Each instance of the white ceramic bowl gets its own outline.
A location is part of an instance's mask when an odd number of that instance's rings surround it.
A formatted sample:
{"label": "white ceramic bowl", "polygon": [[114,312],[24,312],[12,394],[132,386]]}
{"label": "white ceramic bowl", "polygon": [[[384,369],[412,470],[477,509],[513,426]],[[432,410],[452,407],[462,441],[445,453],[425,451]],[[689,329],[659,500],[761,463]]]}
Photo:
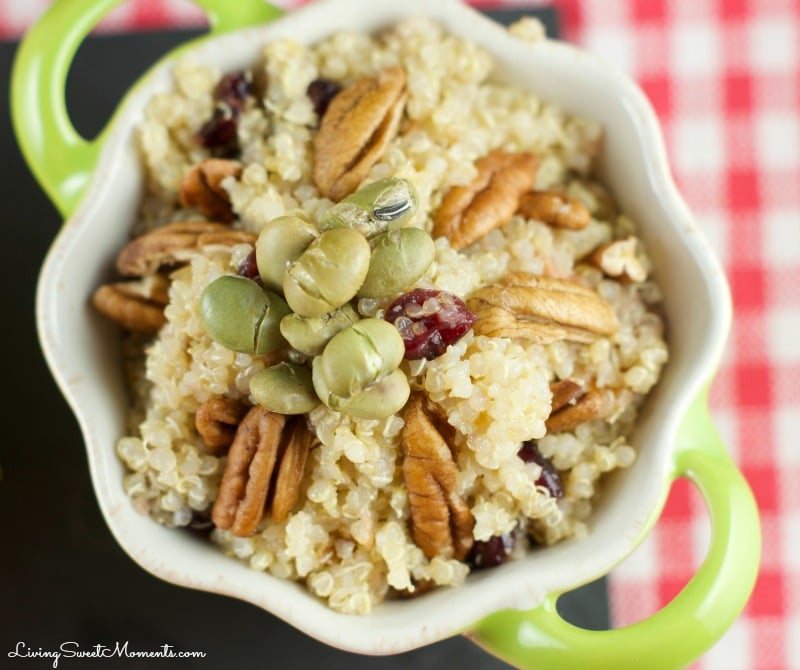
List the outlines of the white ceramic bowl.
{"label": "white ceramic bowl", "polygon": [[463,588],[439,590],[422,598],[382,604],[367,618],[337,614],[297,584],[254,571],[222,554],[216,546],[181,532],[165,529],[134,510],[122,487],[124,470],[113,447],[126,428],[127,394],[121,377],[117,329],[90,309],[89,296],[110,274],[113,257],[127,240],[142,192],[142,170],[134,147],[133,132],[151,95],[171,88],[171,62],[161,63],[129,94],[105,137],[96,170],[84,198],[55,241],[41,273],[37,306],[40,337],[48,361],[82,428],[98,502],[110,528],[122,548],[147,571],[176,584],[228,595],[254,603],[322,641],[357,653],[384,654],[411,649],[469,629],[480,618],[506,608],[534,608],[550,594],[562,592],[603,575],[629,554],[654,523],[676,471],[676,442],[683,417],[710,379],[719,361],[732,312],[724,274],[671,180],[657,120],[643,93],[627,78],[586,53],[557,41],[530,43],[509,36],[506,30],[456,1],[405,0],[398,3],[322,0],[271,23],[202,41],[191,53],[195,59],[230,71],[256,62],[265,43],[285,35],[309,44],[340,28],[374,31],[406,16],[429,15],[449,31],[485,47],[496,57],[496,76],[530,89],[572,113],[601,121],[606,137],[599,169],[624,208],[639,223],[665,295],[671,357],[662,379],[646,406],[632,441],[639,446],[639,459],[628,471],[612,477],[585,540],[570,540],[488,572],[472,575]]}

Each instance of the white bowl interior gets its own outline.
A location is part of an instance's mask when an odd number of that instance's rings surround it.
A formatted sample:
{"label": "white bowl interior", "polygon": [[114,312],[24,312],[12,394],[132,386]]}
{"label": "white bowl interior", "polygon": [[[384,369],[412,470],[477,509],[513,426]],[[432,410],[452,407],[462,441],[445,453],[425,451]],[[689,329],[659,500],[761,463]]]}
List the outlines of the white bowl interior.
{"label": "white bowl interior", "polygon": [[365,3],[354,0],[323,0],[269,25],[206,41],[193,52],[193,57],[231,71],[256,61],[265,42],[284,36],[311,43],[338,29],[377,30],[404,16],[427,15],[439,20],[449,31],[487,47],[496,57],[498,74],[575,113],[601,121],[607,133],[601,171],[625,210],[640,224],[666,297],[671,354],[663,379],[648,402],[633,441],[639,446],[639,459],[631,469],[611,480],[585,540],[565,542],[489,572],[473,575],[464,588],[439,591],[418,599],[382,604],[367,618],[337,614],[299,586],[250,569],[189,534],[166,529],[134,511],[122,487],[123,467],[114,453],[115,442],[124,433],[127,396],[120,371],[117,329],[90,310],[88,297],[111,273],[112,259],[128,238],[143,184],[132,133],[151,94],[171,87],[170,65],[158,67],[143,85],[136,86],[117,116],[86,199],[55,241],[41,274],[37,308],[40,338],[51,369],[77,416],[85,438],[93,482],[105,518],[119,543],[143,568],[174,583],[242,598],[270,611],[309,634],[332,645],[353,651],[379,654],[407,650],[461,632],[483,616],[504,607],[534,607],[550,592],[567,590],[606,573],[632,550],[652,523],[666,496],[677,425],[687,406],[715,370],[731,317],[727,290],[720,267],[706,245],[671,180],[656,120],[643,95],[630,81],[587,54],[553,41],[531,44],[509,37],[506,31],[459,3],[406,0],[401,3]]}

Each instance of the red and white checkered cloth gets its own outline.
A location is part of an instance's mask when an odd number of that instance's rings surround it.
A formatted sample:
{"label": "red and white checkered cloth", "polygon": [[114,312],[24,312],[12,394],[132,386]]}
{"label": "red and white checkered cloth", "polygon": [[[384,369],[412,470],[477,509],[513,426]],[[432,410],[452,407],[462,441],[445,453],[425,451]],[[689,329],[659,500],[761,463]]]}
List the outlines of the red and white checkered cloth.
{"label": "red and white checkered cloth", "polygon": [[[673,168],[682,191],[726,268],[732,286],[735,317],[727,354],[712,390],[712,413],[719,430],[756,494],[762,515],[764,548],[761,573],[752,599],[726,636],[694,666],[695,670],[800,670],[800,445],[794,441],[800,437],[800,0],[551,0],[559,10],[565,38],[589,49],[631,74],[650,96],[662,123]],[[660,522],[648,541],[611,575],[612,617],[617,627],[644,618],[668,602],[689,580],[704,556],[709,534],[707,515],[700,495],[686,482],[675,484]],[[187,0],[131,0],[108,16],[101,27],[110,31],[201,25],[202,16]],[[0,38],[16,37],[46,8],[48,0],[0,0]],[[533,0],[499,0],[474,3],[484,7],[530,6]],[[287,8],[305,0],[276,2]]]}

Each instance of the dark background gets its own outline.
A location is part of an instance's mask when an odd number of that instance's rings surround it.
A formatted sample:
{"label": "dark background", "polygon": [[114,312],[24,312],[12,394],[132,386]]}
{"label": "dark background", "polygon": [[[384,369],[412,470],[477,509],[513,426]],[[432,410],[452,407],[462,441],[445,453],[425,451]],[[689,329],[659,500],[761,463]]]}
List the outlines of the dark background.
{"label": "dark background", "polygon": [[[40,265],[62,221],[31,176],[15,144],[8,114],[8,81],[16,43],[0,43],[1,110],[0,115],[0,263],[2,295],[2,436],[0,440],[0,508],[3,520],[0,543],[0,668],[52,668],[52,660],[7,657],[20,641],[33,649],[56,650],[62,642],[76,641],[85,651],[94,645],[128,641],[130,650],[151,650],[168,643],[176,649],[205,651],[207,658],[193,661],[116,659],[101,661],[62,659],[58,668],[96,666],[128,668],[275,668],[396,669],[412,667],[421,670],[447,667],[487,670],[509,668],[460,636],[405,654],[381,658],[357,656],[322,645],[252,605],[224,597],[184,589],[162,582],[141,570],[115,543],[97,508],[78,427],[48,371],[38,345],[34,314],[35,286]],[[90,37],[80,49],[69,77],[67,101],[77,129],[91,137],[100,128],[130,84],[163,53],[196,33],[179,31]],[[569,620],[589,628],[609,628],[605,581],[600,581],[564,596],[558,606]],[[540,9],[535,12],[546,22],[550,36],[558,32],[554,12]],[[517,19],[521,11],[493,12],[502,21]]]}

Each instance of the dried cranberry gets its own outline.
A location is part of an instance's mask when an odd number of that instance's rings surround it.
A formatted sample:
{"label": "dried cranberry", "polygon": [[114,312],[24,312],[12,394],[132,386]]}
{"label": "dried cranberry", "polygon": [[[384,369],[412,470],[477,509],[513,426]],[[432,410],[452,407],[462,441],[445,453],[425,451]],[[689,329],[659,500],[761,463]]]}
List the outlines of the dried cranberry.
{"label": "dried cranberry", "polygon": [[212,117],[204,123],[196,137],[199,144],[203,147],[215,151],[218,156],[234,154],[238,148],[238,138],[237,131],[239,118],[229,109],[217,107]]}
{"label": "dried cranberry", "polygon": [[535,483],[538,486],[543,486],[549,490],[551,496],[558,499],[564,497],[564,490],[560,474],[553,465],[551,461],[543,456],[534,441],[526,441],[521,446],[518,452],[518,456],[526,463],[535,463],[541,467],[541,474]]}
{"label": "dried cranberry", "polygon": [[248,74],[244,72],[236,72],[224,76],[217,85],[214,90],[214,98],[217,102],[226,104],[233,110],[240,112],[244,109],[245,101],[251,91],[251,80]]}
{"label": "dried cranberry", "polygon": [[219,157],[234,157],[239,153],[238,138],[238,127],[239,115],[244,108],[246,99],[251,89],[250,77],[244,72],[236,72],[224,76],[216,86],[213,94],[216,104],[211,118],[205,122],[196,136],[197,143],[211,151],[212,155]]}
{"label": "dried cranberry", "polygon": [[385,314],[384,319],[395,325],[403,338],[406,349],[405,358],[411,360],[425,358],[430,360],[443,354],[448,346],[456,342],[470,329],[477,319],[476,315],[470,311],[459,297],[445,291],[430,289],[416,289],[399,297],[390,305]]}
{"label": "dried cranberry", "polygon": [[498,566],[507,560],[515,545],[516,541],[516,535],[514,531],[500,535],[495,535],[484,541],[475,540],[466,560],[474,569],[490,568]]}
{"label": "dried cranberry", "polygon": [[341,86],[338,82],[328,79],[320,78],[311,82],[307,88],[307,94],[313,106],[315,113],[321,118],[326,111],[333,97],[340,92]]}
{"label": "dried cranberry", "polygon": [[237,274],[260,283],[260,276],[258,268],[255,249],[248,254],[248,255],[241,263],[237,270]]}

